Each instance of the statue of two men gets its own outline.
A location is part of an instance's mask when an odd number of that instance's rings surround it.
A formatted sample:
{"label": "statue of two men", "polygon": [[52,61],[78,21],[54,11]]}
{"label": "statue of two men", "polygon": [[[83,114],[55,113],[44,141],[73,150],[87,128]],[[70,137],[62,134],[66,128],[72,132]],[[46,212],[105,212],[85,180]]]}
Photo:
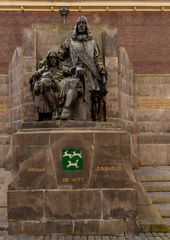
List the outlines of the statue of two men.
{"label": "statue of two men", "polygon": [[97,43],[92,37],[87,20],[83,15],[78,18],[73,31],[72,37],[65,40],[58,52],[50,51],[46,59],[41,62],[39,69],[35,72],[30,80],[31,88],[34,97],[42,94],[45,100],[48,104],[49,109],[43,109],[39,103],[38,107],[38,111],[48,112],[50,108],[53,114],[53,119],[70,119],[72,106],[82,97],[84,102],[89,104],[90,119],[94,121],[101,120],[105,110],[105,95],[107,94],[106,87],[107,72],[104,66]]}

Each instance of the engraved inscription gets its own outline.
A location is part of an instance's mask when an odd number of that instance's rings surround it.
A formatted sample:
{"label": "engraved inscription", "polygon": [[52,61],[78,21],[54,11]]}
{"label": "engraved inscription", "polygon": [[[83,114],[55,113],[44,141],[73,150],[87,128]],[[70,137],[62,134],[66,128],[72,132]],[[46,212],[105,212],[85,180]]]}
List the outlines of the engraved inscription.
{"label": "engraved inscription", "polygon": [[32,167],[33,168],[29,168],[28,171],[29,172],[39,173],[44,172],[47,170],[44,168]]}
{"label": "engraved inscription", "polygon": [[79,177],[77,178],[73,178],[75,177],[71,178],[62,178],[62,182],[65,183],[79,183],[84,182],[84,178]]}
{"label": "engraved inscription", "polygon": [[135,107],[137,108],[141,108],[158,109],[170,109],[170,98],[168,97],[161,96],[157,97],[153,97],[155,96],[151,97],[136,97],[135,100]]}
{"label": "engraved inscription", "polygon": [[98,171],[120,171],[121,170],[121,166],[119,165],[112,165],[108,166],[97,166],[96,169]]}

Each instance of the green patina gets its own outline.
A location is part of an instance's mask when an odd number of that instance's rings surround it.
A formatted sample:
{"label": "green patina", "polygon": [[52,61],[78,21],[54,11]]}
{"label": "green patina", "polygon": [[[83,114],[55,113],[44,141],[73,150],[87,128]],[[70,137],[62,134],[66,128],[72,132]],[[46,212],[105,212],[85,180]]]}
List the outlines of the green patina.
{"label": "green patina", "polygon": [[64,170],[72,171],[81,170],[83,169],[83,155],[82,150],[78,149],[63,149],[62,152],[62,165]]}

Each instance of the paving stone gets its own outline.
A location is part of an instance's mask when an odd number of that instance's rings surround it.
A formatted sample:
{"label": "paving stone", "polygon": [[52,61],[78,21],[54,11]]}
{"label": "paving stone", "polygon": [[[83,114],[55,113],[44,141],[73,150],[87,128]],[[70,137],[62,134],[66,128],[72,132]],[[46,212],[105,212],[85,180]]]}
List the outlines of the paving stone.
{"label": "paving stone", "polygon": [[134,236],[134,240],[140,240],[142,239],[138,236]]}
{"label": "paving stone", "polygon": [[[80,236],[74,236],[73,240],[80,240]],[[59,240],[61,240],[60,238]]]}
{"label": "paving stone", "polygon": [[[65,238],[65,236],[60,236],[59,235],[58,240],[64,240]],[[78,240],[77,238],[76,240]]]}
{"label": "paving stone", "polygon": [[[43,240],[44,237],[42,236],[38,236],[34,238],[36,239],[34,240]],[[57,239],[52,239],[52,236],[51,238],[52,240],[56,240]]]}
{"label": "paving stone", "polygon": [[81,235],[80,240],[87,240],[88,239],[87,236],[82,236]]}
{"label": "paving stone", "polygon": [[102,237],[100,236],[95,236],[95,240],[102,240]]}
{"label": "paving stone", "polygon": [[[19,235],[8,235],[6,239],[7,240],[20,240]],[[26,238],[23,238],[23,240],[26,240]],[[33,237],[32,240],[34,239]]]}
{"label": "paving stone", "polygon": [[155,237],[159,236],[158,235],[158,233],[156,232],[152,232],[152,235]]}
{"label": "paving stone", "polygon": [[[51,240],[57,240],[59,238],[56,236],[51,236]],[[37,239],[36,238],[36,240],[37,240]]]}
{"label": "paving stone", "polygon": [[88,236],[88,240],[95,240],[94,236]]}
{"label": "paving stone", "polygon": [[117,240],[117,237],[115,236],[110,236],[110,240]]}
{"label": "paving stone", "polygon": [[102,236],[102,240],[110,240],[109,236]]}
{"label": "paving stone", "polygon": [[140,236],[141,240],[148,240],[147,236],[143,233],[140,233]]}
{"label": "paving stone", "polygon": [[36,236],[23,234],[19,234],[18,236],[19,238],[17,239],[22,240],[35,240],[36,238]]}

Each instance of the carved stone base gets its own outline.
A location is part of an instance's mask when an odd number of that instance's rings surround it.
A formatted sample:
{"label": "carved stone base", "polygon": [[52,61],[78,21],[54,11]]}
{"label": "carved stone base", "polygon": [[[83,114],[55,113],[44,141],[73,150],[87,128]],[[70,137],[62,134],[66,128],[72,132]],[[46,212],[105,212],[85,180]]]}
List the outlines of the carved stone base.
{"label": "carved stone base", "polygon": [[130,159],[130,137],[127,132],[104,128],[100,129],[56,129],[35,131],[27,130],[14,134],[13,138],[14,164],[16,172],[16,177],[13,182],[9,185],[8,200],[9,229],[11,233],[46,234],[46,233],[67,234],[112,234],[135,233],[137,230],[136,226],[137,208],[137,198],[136,183],[129,163]]}

